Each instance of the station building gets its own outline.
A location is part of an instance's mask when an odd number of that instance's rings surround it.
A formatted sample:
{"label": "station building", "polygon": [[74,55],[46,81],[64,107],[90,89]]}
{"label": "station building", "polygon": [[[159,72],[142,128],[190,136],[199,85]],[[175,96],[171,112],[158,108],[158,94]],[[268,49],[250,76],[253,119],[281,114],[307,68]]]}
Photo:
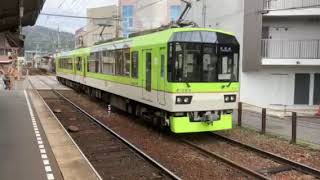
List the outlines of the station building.
{"label": "station building", "polygon": [[320,1],[316,0],[229,0],[219,1],[221,0],[200,1],[194,0],[193,5],[188,18],[193,20],[202,26],[214,28],[220,28],[235,33],[241,45],[241,82],[240,101],[259,106],[276,108],[286,106],[302,108],[309,108],[320,103]]}

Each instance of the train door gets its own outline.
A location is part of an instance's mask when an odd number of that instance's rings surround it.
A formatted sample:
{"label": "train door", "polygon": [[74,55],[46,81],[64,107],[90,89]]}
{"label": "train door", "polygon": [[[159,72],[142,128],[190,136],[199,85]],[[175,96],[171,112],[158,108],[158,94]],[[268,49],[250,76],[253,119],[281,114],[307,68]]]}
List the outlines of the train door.
{"label": "train door", "polygon": [[164,47],[160,48],[160,61],[158,65],[157,78],[158,76],[157,85],[157,99],[159,104],[164,105],[166,104],[165,99],[165,66],[166,54],[166,49],[167,48]]}
{"label": "train door", "polygon": [[76,62],[77,64],[77,57],[76,56],[72,56],[71,63],[72,61],[72,73],[71,77],[73,81],[76,81],[77,67]]}
{"label": "train door", "polygon": [[86,79],[87,66],[88,56],[83,56],[82,59],[82,73],[81,71],[82,78],[81,79],[83,84],[84,84],[87,82],[85,81]]}
{"label": "train door", "polygon": [[82,58],[77,56],[75,62],[76,74],[77,76],[81,76],[82,74],[81,75],[82,65]]}
{"label": "train door", "polygon": [[145,71],[143,71],[143,76],[142,80],[143,86],[142,93],[143,99],[148,101],[152,102],[152,58],[153,58],[152,54],[152,50],[143,50],[143,59]]}
{"label": "train door", "polygon": [[74,80],[78,82],[82,82],[83,80],[83,58],[80,56],[76,56],[75,61],[75,78]]}

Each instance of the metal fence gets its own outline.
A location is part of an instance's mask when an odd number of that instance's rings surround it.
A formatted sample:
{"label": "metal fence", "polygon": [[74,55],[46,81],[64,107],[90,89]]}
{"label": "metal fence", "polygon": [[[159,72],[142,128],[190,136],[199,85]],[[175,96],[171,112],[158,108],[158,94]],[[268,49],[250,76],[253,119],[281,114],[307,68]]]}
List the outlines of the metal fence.
{"label": "metal fence", "polygon": [[267,39],[263,39],[262,42],[262,56],[263,58],[276,59],[320,59],[320,40],[279,40]]}
{"label": "metal fence", "polygon": [[302,8],[316,6],[320,6],[320,0],[264,0],[264,9],[268,10],[275,9],[280,9],[297,8]]}

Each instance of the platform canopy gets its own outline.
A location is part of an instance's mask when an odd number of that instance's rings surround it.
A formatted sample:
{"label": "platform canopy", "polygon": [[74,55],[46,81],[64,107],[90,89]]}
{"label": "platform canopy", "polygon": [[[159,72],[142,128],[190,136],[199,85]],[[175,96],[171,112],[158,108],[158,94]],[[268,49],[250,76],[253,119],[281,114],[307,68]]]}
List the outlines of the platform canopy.
{"label": "platform canopy", "polygon": [[41,10],[45,1],[46,0],[1,0],[0,9],[0,32],[5,31],[15,31],[19,26],[19,10],[20,4],[23,4],[24,10],[24,15],[22,19],[22,26],[30,26],[34,25]]}

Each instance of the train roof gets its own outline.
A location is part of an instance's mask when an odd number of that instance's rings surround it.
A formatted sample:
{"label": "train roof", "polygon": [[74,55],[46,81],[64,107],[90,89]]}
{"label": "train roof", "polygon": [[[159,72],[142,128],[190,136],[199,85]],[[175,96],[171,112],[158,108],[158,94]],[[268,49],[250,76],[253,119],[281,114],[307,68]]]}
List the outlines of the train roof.
{"label": "train roof", "polygon": [[[171,28],[161,31],[152,33],[134,37],[115,41],[108,42],[87,48],[78,49],[68,52],[64,52],[59,55],[62,57],[67,56],[71,56],[79,54],[87,54],[91,52],[95,52],[103,50],[116,49],[126,48],[133,47],[144,47],[153,46],[161,44],[165,44],[171,41],[173,42],[176,41],[196,42],[211,43],[215,42],[218,39],[217,35],[210,37],[201,38],[201,35],[193,34],[191,33],[200,32],[215,32],[220,36],[229,37],[233,37],[226,40],[227,41],[232,41],[232,43],[238,43],[235,38],[233,33],[232,33],[217,29],[203,28]],[[223,37],[219,39],[224,39]]]}

